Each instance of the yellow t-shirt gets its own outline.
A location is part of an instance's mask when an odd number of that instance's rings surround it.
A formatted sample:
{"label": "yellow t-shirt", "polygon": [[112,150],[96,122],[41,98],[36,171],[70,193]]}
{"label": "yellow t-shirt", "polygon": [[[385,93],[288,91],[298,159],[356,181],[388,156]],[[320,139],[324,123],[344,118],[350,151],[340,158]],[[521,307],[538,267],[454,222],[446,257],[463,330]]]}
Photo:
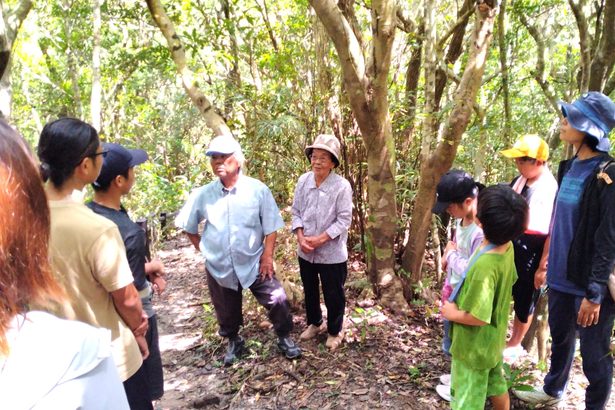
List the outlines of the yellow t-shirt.
{"label": "yellow t-shirt", "polygon": [[136,341],[132,333],[116,311],[110,292],[123,288],[133,282],[133,277],[127,260],[124,246],[117,226],[111,221],[94,213],[83,204],[72,199],[57,201],[49,201],[51,217],[50,260],[53,272],[64,287],[68,295],[68,301],[54,313],[61,317],[81,321],[97,327],[110,328],[112,335],[113,358],[121,380],[125,381],[134,374],[142,366],[142,358]]}

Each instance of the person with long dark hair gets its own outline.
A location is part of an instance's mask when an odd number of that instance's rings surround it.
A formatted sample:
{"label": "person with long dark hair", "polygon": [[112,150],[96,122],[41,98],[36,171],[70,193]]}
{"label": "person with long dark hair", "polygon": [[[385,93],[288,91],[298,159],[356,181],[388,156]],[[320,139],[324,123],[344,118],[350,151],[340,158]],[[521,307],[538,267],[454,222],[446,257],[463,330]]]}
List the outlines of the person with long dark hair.
{"label": "person with long dark hair", "polygon": [[50,216],[44,191],[36,165],[24,140],[4,122],[0,119],[0,408],[15,409],[81,408],[86,409],[128,409],[128,403],[111,355],[111,331],[100,329],[75,321],[63,320],[37,309],[51,308],[64,302],[66,295],[53,276],[48,263],[48,243],[50,232]]}
{"label": "person with long dark hair", "polygon": [[38,150],[43,178],[47,181],[46,188],[51,217],[50,258],[53,272],[68,294],[68,301],[58,313],[66,318],[79,320],[97,327],[111,329],[114,360],[132,409],[151,409],[145,373],[142,367],[143,357],[147,357],[148,351],[145,335],[148,321],[143,313],[139,295],[134,285],[123,242],[117,227],[112,221],[94,213],[83,204],[78,194],[86,185],[94,182],[99,175],[105,153],[94,128],[81,120],[70,118],[62,118],[45,125],[39,139]]}

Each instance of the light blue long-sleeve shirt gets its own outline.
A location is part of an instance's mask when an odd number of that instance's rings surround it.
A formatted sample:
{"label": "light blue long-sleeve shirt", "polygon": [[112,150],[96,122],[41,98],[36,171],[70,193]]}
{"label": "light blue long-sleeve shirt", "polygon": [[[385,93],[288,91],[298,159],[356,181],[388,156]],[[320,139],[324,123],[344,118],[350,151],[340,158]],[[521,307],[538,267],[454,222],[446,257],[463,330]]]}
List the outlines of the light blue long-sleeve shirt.
{"label": "light blue long-sleeve shirt", "polygon": [[175,222],[177,227],[191,234],[198,234],[198,224],[205,221],[200,243],[201,251],[205,259],[206,268],[219,285],[227,288],[238,289],[240,283],[244,290],[253,284],[259,273],[259,263],[264,247],[263,238],[285,226],[270,189],[260,181],[241,174],[236,185],[228,191],[218,179],[193,191],[177,217]]}

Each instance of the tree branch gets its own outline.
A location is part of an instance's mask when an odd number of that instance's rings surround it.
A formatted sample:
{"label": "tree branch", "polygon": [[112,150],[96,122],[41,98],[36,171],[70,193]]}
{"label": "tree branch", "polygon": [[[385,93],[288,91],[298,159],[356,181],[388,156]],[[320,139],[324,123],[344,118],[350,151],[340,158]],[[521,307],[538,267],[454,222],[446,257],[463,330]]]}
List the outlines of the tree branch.
{"label": "tree branch", "polygon": [[567,0],[572,10],[576,20],[579,33],[579,40],[581,59],[581,68],[579,86],[581,93],[586,92],[588,89],[591,63],[591,41],[587,19],[584,11],[586,7],[586,0]]}
{"label": "tree branch", "polygon": [[615,0],[606,0],[603,11],[602,26],[602,31],[596,52],[591,63],[588,90],[601,91],[607,83],[608,75],[612,70],[615,63],[615,23]]}

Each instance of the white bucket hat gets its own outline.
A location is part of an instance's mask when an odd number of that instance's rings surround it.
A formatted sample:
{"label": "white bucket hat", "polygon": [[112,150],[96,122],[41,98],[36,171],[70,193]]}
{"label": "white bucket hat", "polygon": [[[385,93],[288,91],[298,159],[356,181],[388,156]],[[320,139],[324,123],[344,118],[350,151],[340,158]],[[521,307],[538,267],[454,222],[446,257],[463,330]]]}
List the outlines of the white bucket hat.
{"label": "white bucket hat", "polygon": [[310,159],[313,149],[321,149],[326,151],[332,154],[334,158],[334,162],[336,167],[340,165],[340,143],[338,139],[333,135],[325,134],[319,134],[316,138],[313,144],[305,148],[305,153],[309,160]]}

